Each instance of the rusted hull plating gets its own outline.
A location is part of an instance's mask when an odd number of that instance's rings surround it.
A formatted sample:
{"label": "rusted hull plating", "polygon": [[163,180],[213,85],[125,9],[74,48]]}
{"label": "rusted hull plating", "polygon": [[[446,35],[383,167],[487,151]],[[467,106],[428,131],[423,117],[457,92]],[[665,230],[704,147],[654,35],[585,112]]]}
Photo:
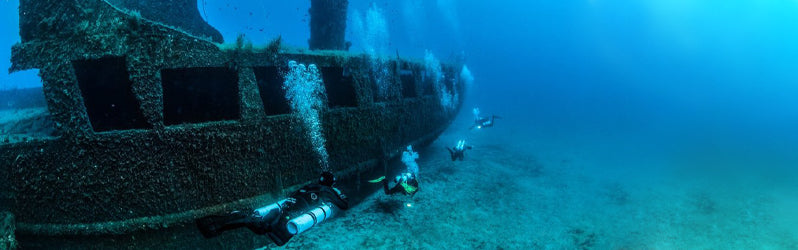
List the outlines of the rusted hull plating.
{"label": "rusted hull plating", "polygon": [[[332,168],[344,180],[356,180],[362,174],[385,171],[380,164],[383,158],[397,155],[405,144],[428,144],[444,130],[459,109],[443,108],[422,64],[395,58],[389,62],[392,86],[385,95],[378,96],[367,58],[343,52],[291,50],[275,43],[261,50],[241,45],[224,50],[219,45],[118,9],[104,1],[42,1],[22,0],[20,5],[22,42],[13,47],[13,70],[40,69],[47,105],[59,133],[58,137],[0,145],[0,198],[16,220],[16,236],[22,247],[179,247],[204,246],[191,226],[192,218],[237,207],[246,207],[274,200],[284,192],[315,178],[319,171],[317,161],[298,116],[290,113],[281,90],[281,73],[289,60],[319,65],[328,93],[327,108],[322,113],[321,121]],[[247,234],[232,233],[222,237],[246,239],[247,244],[266,244],[265,239],[251,240]],[[458,82],[453,65],[445,65],[446,82]],[[463,97],[463,87],[453,89]]]}

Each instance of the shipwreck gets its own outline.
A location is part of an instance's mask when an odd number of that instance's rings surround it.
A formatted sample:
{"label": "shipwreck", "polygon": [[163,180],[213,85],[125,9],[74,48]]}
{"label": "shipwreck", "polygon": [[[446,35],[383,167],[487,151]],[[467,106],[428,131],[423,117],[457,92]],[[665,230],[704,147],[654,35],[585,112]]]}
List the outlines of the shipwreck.
{"label": "shipwreck", "polygon": [[349,52],[343,34],[346,18],[346,0],[312,1],[310,50],[283,46],[278,39],[264,47],[253,47],[241,41],[232,45],[221,45],[221,34],[201,19],[195,0],[153,1],[101,0],[20,0],[20,42],[12,47],[12,71],[39,69],[47,115],[55,130],[47,135],[0,142],[0,248],[187,248],[210,247],[238,248],[268,245],[270,240],[244,232],[229,233],[213,241],[204,241],[191,223],[197,217],[237,207],[252,207],[274,201],[285,193],[318,177],[318,162],[298,116],[292,113],[285,95],[283,74],[290,61],[318,65],[328,97],[320,117],[331,169],[338,175],[344,190],[354,190],[362,175],[395,171],[383,162],[400,154],[407,144],[422,146],[431,142],[450,124],[463,100],[447,105],[441,101],[442,96],[463,95],[463,84],[459,84],[457,63],[441,64],[441,79],[432,76],[425,62],[396,57],[386,58],[388,88],[380,92],[368,56]]}

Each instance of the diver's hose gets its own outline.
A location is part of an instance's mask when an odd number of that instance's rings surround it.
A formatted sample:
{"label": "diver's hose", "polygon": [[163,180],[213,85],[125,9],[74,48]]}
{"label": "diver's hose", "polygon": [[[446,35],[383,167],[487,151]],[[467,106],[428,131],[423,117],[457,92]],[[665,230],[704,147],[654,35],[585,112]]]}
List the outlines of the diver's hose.
{"label": "diver's hose", "polygon": [[311,228],[317,224],[322,222],[333,215],[333,209],[328,205],[324,204],[320,206],[289,221],[286,226],[287,230],[290,234],[295,235],[299,234]]}

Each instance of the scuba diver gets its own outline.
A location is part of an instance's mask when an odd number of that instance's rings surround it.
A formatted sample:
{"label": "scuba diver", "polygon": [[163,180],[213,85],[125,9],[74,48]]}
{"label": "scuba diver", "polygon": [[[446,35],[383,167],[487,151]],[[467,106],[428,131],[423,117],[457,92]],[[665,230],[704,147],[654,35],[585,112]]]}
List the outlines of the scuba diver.
{"label": "scuba diver", "polygon": [[340,209],[345,210],[349,208],[347,197],[339,190],[333,186],[336,180],[332,172],[323,172],[318,182],[306,185],[294,192],[287,198],[267,206],[248,211],[234,211],[224,215],[213,215],[200,218],[196,220],[196,225],[205,238],[213,238],[228,230],[244,227],[259,235],[267,234],[277,246],[281,246],[287,243],[292,237],[301,233],[332,216],[335,210]]}
{"label": "scuba diver", "polygon": [[406,195],[414,196],[418,192],[419,188],[419,183],[414,173],[403,173],[393,178],[394,186],[389,188],[389,181],[383,179],[385,178],[379,179],[382,181],[385,194],[392,195],[398,193]]}
{"label": "scuba diver", "polygon": [[415,174],[411,173],[402,173],[393,178],[394,186],[389,188],[389,182],[391,181],[386,180],[385,176],[382,176],[376,179],[368,181],[371,183],[383,183],[383,188],[386,195],[392,195],[398,193],[406,195],[414,196],[418,192],[419,188],[419,183],[417,179]]}
{"label": "scuba diver", "polygon": [[368,182],[373,183],[377,183],[382,182],[385,194],[390,195],[398,193],[413,196],[419,191],[419,183],[417,178],[418,166],[415,160],[419,158],[418,153],[412,150],[412,146],[408,146],[403,153],[401,161],[407,166],[407,172],[400,174],[393,178],[394,186],[389,188],[389,181],[383,176]]}
{"label": "scuba diver", "polygon": [[478,108],[474,108],[473,110],[474,116],[475,114],[475,119],[474,123],[469,129],[477,128],[479,129],[487,127],[492,127],[494,124],[494,119],[497,118],[501,118],[501,117],[494,115],[492,115],[488,117],[482,117],[480,116],[480,112]]}
{"label": "scuba diver", "polygon": [[465,160],[464,159],[464,154],[465,150],[470,149],[472,149],[472,146],[466,146],[465,144],[465,140],[461,140],[459,141],[458,141],[457,145],[451,148],[445,148],[449,151],[452,161],[455,161],[459,159],[461,161]]}

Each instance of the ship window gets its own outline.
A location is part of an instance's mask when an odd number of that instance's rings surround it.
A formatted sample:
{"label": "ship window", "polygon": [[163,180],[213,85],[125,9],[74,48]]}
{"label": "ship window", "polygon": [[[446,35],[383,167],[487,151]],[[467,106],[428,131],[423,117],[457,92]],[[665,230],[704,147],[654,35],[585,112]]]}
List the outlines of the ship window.
{"label": "ship window", "polygon": [[427,75],[426,71],[422,71],[422,80],[424,88],[424,95],[434,95],[435,93],[434,87],[435,88],[433,80],[433,76]]}
{"label": "ship window", "polygon": [[[382,93],[382,91],[386,91],[387,92],[387,87],[386,89],[381,91],[379,80],[380,82],[379,76],[376,75],[379,74],[375,72],[371,74],[370,79],[373,98],[374,102],[382,102],[386,101],[386,97],[384,96],[386,93]],[[386,83],[382,83],[386,85],[383,86],[387,86],[390,84]]]}
{"label": "ship window", "polygon": [[393,88],[395,71],[396,67],[396,63],[392,61],[380,63],[380,67],[376,67],[375,70],[372,70],[371,77],[373,97],[375,102],[383,102],[389,100],[389,96],[390,97],[394,96],[394,90]]}
{"label": "ship window", "polygon": [[342,67],[322,67],[321,72],[327,93],[329,107],[356,107],[357,105],[355,89],[353,85],[353,80],[351,76],[345,76]]}
{"label": "ship window", "polygon": [[254,68],[254,71],[260,93],[260,96],[263,102],[266,115],[277,115],[290,113],[290,107],[288,101],[285,96],[285,89],[283,89],[284,82],[284,78],[279,72],[278,67],[258,67]]}
{"label": "ship window", "polygon": [[100,59],[72,61],[73,66],[89,120],[94,131],[99,132],[103,131],[150,128],[140,109],[138,101],[132,91],[132,83],[129,78],[124,57],[105,57]]}
{"label": "ship window", "polygon": [[417,97],[416,89],[415,76],[412,70],[401,70],[400,73],[400,78],[402,86],[402,94],[404,98],[413,98]]}
{"label": "ship window", "polygon": [[206,67],[198,68],[163,69],[161,75],[163,90],[163,101],[164,123],[168,125],[187,123],[196,123],[225,120],[234,120],[240,118],[240,113],[238,87],[238,76],[236,71],[228,68],[217,68]]}

